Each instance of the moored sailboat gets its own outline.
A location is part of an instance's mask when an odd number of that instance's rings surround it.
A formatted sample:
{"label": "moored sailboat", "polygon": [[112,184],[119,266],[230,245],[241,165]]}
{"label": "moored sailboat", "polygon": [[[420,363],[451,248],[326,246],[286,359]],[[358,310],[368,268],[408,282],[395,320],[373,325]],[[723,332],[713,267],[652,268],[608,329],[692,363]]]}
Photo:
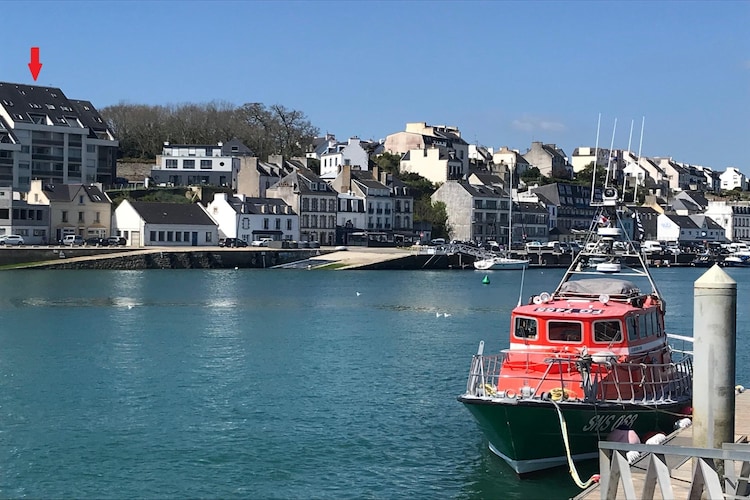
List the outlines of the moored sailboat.
{"label": "moored sailboat", "polygon": [[493,254],[477,260],[474,263],[475,269],[484,271],[489,270],[522,270],[527,268],[530,260],[511,257],[509,253],[512,247],[512,207],[513,203],[512,190],[512,170],[510,170],[510,188],[508,236],[508,245],[506,251],[499,255]]}
{"label": "moored sailboat", "polygon": [[552,293],[539,293],[526,304],[520,304],[511,312],[509,348],[497,354],[484,354],[484,342],[473,359],[465,393],[458,398],[474,416],[488,439],[490,449],[505,460],[519,475],[597,456],[597,442],[616,429],[628,428],[644,438],[651,432],[670,432],[675,422],[688,414],[692,398],[692,351],[673,348],[674,339],[688,342],[689,338],[667,335],[664,322],[666,305],[640,253],[635,249],[624,229],[617,204],[617,191],[606,187],[586,243]]}

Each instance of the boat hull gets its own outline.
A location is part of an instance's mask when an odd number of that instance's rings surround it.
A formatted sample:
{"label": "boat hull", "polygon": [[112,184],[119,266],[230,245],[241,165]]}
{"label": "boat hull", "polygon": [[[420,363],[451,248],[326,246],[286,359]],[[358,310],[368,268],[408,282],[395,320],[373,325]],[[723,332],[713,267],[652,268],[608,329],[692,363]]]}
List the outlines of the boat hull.
{"label": "boat hull", "polygon": [[[520,475],[567,464],[567,454],[560,421],[557,410],[551,401],[512,399],[497,399],[462,396],[458,398],[473,415],[488,439],[490,450],[501,457]],[[605,439],[610,432],[621,425],[629,425],[644,441],[647,434],[653,432],[670,433],[689,401],[664,403],[652,405],[625,403],[601,403],[595,404],[576,401],[558,403],[566,424],[571,457],[576,461],[597,458],[598,442]]]}
{"label": "boat hull", "polygon": [[529,261],[520,259],[504,258],[498,258],[494,259],[486,259],[475,261],[474,266],[476,270],[522,270],[528,267]]}

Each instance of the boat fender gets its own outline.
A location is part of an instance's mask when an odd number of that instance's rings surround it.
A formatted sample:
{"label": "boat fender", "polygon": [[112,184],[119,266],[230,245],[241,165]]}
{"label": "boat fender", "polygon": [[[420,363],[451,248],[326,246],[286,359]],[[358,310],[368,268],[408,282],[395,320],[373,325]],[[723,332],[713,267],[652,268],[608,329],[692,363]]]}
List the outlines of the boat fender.
{"label": "boat fender", "polygon": [[658,445],[663,443],[666,439],[666,435],[663,433],[656,433],[645,441],[645,444],[654,445]]}
{"label": "boat fender", "polygon": [[745,391],[745,387],[741,385],[737,385],[736,384],[735,389],[736,394],[740,394],[744,392]]}
{"label": "boat fender", "polygon": [[509,390],[506,391],[506,397],[510,399],[512,399],[516,397],[516,395],[515,391],[509,389]]}
{"label": "boat fender", "polygon": [[692,422],[690,418],[685,418],[678,420],[675,424],[675,429],[683,429],[692,425]]}

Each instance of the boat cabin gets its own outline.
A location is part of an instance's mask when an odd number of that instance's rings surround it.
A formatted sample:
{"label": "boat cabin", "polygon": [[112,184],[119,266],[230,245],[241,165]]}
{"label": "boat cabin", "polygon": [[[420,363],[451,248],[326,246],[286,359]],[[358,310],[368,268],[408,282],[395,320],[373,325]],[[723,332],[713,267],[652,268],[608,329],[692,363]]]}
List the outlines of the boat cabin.
{"label": "boat cabin", "polygon": [[516,307],[511,316],[510,350],[576,351],[585,347],[589,353],[607,351],[619,356],[629,357],[657,349],[666,343],[661,302],[653,295],[645,295],[631,282],[619,279],[586,279],[566,282],[553,296],[543,294],[533,298],[529,304]]}

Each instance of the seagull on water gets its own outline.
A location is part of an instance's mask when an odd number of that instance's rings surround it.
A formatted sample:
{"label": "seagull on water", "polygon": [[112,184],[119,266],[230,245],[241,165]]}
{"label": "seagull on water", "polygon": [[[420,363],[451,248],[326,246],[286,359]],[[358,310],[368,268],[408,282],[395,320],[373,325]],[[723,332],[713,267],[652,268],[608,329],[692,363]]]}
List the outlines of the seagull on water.
{"label": "seagull on water", "polygon": [[356,293],[357,296],[360,296],[361,294],[358,290]]}
{"label": "seagull on water", "polygon": [[437,312],[435,313],[436,317],[437,318],[441,317],[441,313],[439,312]]}

